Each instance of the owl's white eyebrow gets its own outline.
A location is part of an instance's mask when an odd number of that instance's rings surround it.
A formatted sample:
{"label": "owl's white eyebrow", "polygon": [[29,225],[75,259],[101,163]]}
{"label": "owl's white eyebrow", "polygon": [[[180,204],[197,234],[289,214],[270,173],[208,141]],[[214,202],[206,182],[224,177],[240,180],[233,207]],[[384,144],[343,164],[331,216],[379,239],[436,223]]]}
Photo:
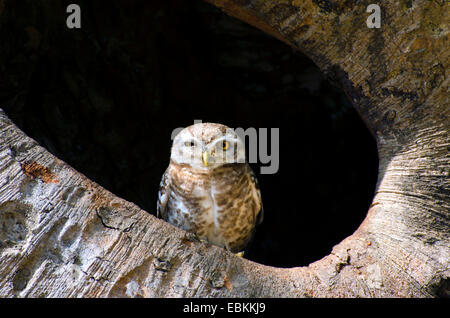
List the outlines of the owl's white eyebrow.
{"label": "owl's white eyebrow", "polygon": [[232,136],[224,136],[220,138],[213,141],[212,144],[215,144],[219,142],[224,140],[231,141],[237,141],[238,139],[236,137]]}
{"label": "owl's white eyebrow", "polygon": [[180,141],[183,143],[191,141],[195,141],[197,145],[198,144],[202,145],[203,144],[202,141],[193,136],[188,136],[190,137],[184,138]]}

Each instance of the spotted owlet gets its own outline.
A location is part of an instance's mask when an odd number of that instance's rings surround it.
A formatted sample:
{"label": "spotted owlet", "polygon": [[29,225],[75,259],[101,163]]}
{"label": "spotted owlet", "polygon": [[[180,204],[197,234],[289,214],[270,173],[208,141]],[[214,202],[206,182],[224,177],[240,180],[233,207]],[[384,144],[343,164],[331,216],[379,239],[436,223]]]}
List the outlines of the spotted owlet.
{"label": "spotted owlet", "polygon": [[162,178],[158,197],[157,212],[159,217],[178,227],[194,233],[200,238],[235,253],[244,251],[254,233],[255,225],[261,223],[263,216],[261,196],[255,175],[245,160],[245,148],[243,142],[233,130],[224,125],[212,123],[200,123],[185,128],[174,139],[171,151],[170,163]]}

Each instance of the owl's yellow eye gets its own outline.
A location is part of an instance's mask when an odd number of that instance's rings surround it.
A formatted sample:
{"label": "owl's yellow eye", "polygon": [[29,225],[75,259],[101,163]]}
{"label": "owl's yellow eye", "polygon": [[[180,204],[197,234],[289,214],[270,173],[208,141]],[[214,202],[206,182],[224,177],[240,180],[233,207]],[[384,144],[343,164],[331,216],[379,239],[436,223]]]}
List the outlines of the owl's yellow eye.
{"label": "owl's yellow eye", "polygon": [[186,141],[185,144],[186,147],[194,147],[194,145],[195,145],[193,141]]}
{"label": "owl's yellow eye", "polygon": [[227,141],[223,141],[222,145],[223,149],[223,150],[227,150],[229,147],[229,143]]}

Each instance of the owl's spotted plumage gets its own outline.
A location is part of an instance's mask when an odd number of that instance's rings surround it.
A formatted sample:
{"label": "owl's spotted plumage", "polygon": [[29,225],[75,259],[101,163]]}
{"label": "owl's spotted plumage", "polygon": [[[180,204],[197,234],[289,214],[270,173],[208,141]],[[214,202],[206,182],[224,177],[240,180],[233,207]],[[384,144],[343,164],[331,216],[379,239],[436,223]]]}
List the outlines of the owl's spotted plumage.
{"label": "owl's spotted plumage", "polygon": [[245,149],[242,142],[234,132],[224,125],[208,123],[194,125],[186,128],[177,135],[172,147],[170,164],[163,176],[160,187],[157,210],[159,216],[170,223],[183,229],[192,232],[218,246],[223,247],[235,253],[243,251],[253,236],[255,225],[261,223],[263,216],[261,196],[256,179],[250,167],[245,161]]}

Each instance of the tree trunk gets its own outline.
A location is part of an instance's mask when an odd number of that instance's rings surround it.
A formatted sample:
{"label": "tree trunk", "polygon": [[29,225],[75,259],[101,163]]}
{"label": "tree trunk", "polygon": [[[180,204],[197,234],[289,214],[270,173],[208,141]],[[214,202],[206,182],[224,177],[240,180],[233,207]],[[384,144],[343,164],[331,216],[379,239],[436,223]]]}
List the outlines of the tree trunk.
{"label": "tree trunk", "polygon": [[381,28],[370,29],[366,25],[368,3],[306,0],[302,1],[271,1],[209,0],[212,4],[285,42],[309,56],[331,80],[340,84],[377,141],[380,163],[376,193],[365,220],[353,234],[334,247],[331,254],[307,266],[285,269],[265,266],[243,259],[214,246],[206,246],[191,235],[164,222],[141,210],[135,205],[115,196],[52,155],[22,132],[0,110],[0,297],[328,297],[424,297],[449,296],[450,256],[449,219],[448,88],[448,3],[437,1],[400,1],[381,4]]}

